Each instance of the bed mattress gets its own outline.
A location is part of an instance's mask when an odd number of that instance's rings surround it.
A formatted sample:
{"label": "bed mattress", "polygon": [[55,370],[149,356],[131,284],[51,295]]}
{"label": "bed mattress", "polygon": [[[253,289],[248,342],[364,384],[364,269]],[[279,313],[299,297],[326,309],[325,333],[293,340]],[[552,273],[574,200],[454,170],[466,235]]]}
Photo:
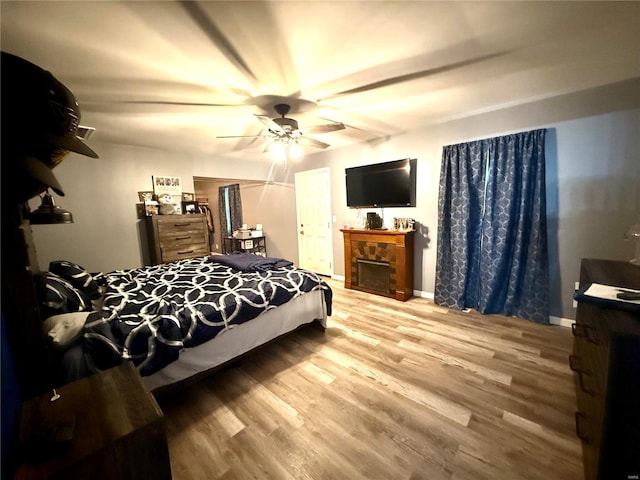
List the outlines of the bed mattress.
{"label": "bed mattress", "polygon": [[322,326],[326,328],[327,316],[327,307],[325,303],[325,296],[321,290],[315,290],[300,296],[275,309],[269,310],[253,320],[229,328],[210,341],[195,347],[184,350],[178,359],[159,371],[151,375],[143,377],[143,382],[151,391],[186,379],[205,371],[210,370],[227,362],[303,325],[318,320]]}

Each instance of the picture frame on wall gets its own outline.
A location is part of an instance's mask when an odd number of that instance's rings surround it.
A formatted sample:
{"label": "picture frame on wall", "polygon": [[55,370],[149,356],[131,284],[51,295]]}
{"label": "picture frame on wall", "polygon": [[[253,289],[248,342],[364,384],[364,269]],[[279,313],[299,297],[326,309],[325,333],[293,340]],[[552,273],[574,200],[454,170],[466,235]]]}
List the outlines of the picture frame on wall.
{"label": "picture frame on wall", "polygon": [[195,214],[199,213],[198,204],[196,201],[182,201],[182,213],[185,214]]}
{"label": "picture frame on wall", "polygon": [[169,194],[173,195],[182,196],[182,186],[180,177],[166,176],[152,176],[153,187],[155,195],[164,194]]}

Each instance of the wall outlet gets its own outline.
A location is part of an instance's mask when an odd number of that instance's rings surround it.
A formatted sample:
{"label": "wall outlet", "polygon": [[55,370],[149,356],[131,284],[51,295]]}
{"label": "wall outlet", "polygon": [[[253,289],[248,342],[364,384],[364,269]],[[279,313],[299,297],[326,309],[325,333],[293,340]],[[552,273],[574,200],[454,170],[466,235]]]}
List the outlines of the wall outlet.
{"label": "wall outlet", "polygon": [[218,250],[219,250],[219,244],[216,243],[215,245],[215,249]]}

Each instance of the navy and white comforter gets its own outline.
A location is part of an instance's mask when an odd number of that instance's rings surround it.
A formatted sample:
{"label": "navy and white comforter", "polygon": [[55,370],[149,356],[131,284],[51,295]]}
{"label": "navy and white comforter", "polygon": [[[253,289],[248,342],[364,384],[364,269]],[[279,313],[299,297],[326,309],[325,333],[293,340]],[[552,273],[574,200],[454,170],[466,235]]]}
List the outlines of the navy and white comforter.
{"label": "navy and white comforter", "polygon": [[118,364],[122,359],[133,360],[142,375],[150,375],[177,359],[182,349],[196,346],[213,338],[224,330],[255,318],[259,315],[307,292],[320,289],[324,291],[329,315],[331,302],[331,289],[317,274],[290,266],[255,272],[243,272],[213,261],[214,256],[186,260],[137,269],[116,271],[104,274],[107,284],[102,310],[89,314],[85,328],[84,341],[85,358],[93,368],[102,369]]}

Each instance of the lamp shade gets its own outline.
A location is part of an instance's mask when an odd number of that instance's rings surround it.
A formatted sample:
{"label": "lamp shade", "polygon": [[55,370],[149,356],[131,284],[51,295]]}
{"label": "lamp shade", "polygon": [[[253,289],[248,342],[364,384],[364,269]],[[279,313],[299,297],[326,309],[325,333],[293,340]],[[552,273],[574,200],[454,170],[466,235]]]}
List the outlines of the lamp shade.
{"label": "lamp shade", "polygon": [[42,203],[36,210],[30,213],[29,218],[31,224],[50,224],[73,223],[73,217],[71,213],[55,204],[53,198],[49,193],[45,193],[42,197]]}

